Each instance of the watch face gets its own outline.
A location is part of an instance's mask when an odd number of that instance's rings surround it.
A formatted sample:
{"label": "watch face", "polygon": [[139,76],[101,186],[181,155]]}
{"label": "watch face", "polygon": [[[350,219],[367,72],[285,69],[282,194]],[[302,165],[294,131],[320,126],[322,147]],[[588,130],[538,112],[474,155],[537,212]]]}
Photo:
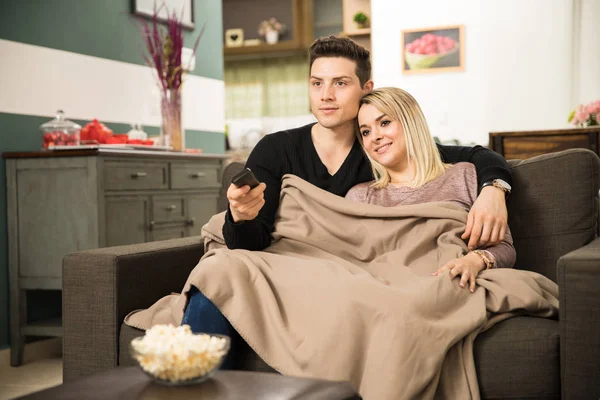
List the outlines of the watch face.
{"label": "watch face", "polygon": [[494,181],[494,185],[497,186],[498,186],[503,189],[510,192],[511,188],[511,186],[505,181],[501,179],[497,179],[495,180]]}

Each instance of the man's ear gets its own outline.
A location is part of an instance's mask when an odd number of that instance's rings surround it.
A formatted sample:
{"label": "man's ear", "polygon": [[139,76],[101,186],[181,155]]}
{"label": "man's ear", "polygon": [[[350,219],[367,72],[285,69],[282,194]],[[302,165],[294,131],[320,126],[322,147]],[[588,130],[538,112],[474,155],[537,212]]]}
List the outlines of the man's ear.
{"label": "man's ear", "polygon": [[373,90],[374,84],[372,80],[368,80],[363,87],[363,90],[364,94],[368,94],[369,93]]}

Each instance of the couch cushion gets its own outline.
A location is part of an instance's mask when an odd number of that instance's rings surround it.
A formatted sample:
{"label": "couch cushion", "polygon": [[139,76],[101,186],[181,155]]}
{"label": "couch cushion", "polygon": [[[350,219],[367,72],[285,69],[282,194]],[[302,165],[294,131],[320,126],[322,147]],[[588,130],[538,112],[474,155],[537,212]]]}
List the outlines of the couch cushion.
{"label": "couch cushion", "polygon": [[559,321],[532,317],[514,317],[499,323],[476,338],[474,345],[474,355],[481,395],[485,399],[560,399],[560,367],[559,354],[560,350],[559,339]]}
{"label": "couch cushion", "polygon": [[600,158],[593,152],[583,149],[573,149],[535,157],[525,160],[509,160],[513,175],[513,191],[507,203],[509,218],[509,224],[514,240],[517,256],[516,268],[539,272],[556,282],[557,278],[556,266],[558,258],[567,253],[583,246],[596,237],[598,230],[598,193],[600,189]]}

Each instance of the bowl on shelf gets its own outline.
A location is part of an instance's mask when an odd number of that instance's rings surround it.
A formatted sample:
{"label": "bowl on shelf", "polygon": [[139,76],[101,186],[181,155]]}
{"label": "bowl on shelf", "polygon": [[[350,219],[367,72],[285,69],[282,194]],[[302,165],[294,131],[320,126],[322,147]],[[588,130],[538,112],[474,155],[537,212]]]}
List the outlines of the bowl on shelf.
{"label": "bowl on shelf", "polygon": [[230,348],[230,338],[224,335],[200,333],[192,333],[188,326],[175,327],[171,325],[157,325],[148,330],[145,336],[138,337],[132,340],[129,347],[131,356],[142,370],[156,383],[171,386],[190,385],[200,383],[208,379],[222,364]]}

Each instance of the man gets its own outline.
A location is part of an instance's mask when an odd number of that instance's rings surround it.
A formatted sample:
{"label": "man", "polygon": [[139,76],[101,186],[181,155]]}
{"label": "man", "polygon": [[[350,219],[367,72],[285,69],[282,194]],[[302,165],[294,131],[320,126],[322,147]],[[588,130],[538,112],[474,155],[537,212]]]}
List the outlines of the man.
{"label": "man", "polygon": [[[367,50],[347,38],[331,36],[315,40],[310,49],[310,100],[311,110],[318,122],[302,127],[267,135],[255,147],[249,157],[246,166],[252,170],[261,184],[255,188],[230,186],[227,193],[229,205],[223,228],[223,233],[228,249],[262,250],[270,244],[276,213],[278,208],[282,177],[289,172],[329,192],[342,196],[353,186],[373,179],[371,168],[354,134],[360,98],[372,90],[370,54]],[[507,162],[499,155],[478,145],[473,148],[437,145],[443,160],[449,164],[464,161],[473,163],[477,170],[481,193],[471,209],[463,239],[469,238],[469,249],[498,243],[504,238],[507,225],[506,192],[510,192],[511,174]]]}

